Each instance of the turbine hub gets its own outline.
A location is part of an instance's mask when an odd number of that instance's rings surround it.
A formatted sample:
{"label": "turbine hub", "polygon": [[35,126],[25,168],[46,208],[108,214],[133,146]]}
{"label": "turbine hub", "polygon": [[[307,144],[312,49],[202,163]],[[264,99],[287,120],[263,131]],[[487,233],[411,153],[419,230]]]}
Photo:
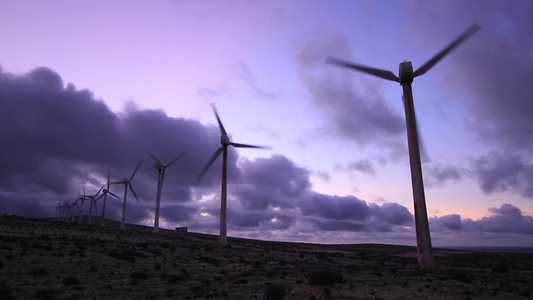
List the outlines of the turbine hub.
{"label": "turbine hub", "polygon": [[399,81],[402,87],[404,83],[413,83],[414,73],[411,61],[405,61],[399,64]]}
{"label": "turbine hub", "polygon": [[227,135],[223,134],[222,136],[221,134],[221,144],[225,146],[229,145],[230,141],[229,142],[229,137]]}

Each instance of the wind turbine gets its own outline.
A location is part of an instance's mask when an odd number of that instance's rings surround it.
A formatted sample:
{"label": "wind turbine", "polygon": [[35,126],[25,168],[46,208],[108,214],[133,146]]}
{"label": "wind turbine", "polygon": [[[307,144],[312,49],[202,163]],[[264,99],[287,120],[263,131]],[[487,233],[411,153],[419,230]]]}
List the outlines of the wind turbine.
{"label": "wind turbine", "polygon": [[480,25],[474,24],[445,48],[419,68],[413,72],[412,62],[408,61],[401,62],[399,66],[399,77],[390,71],[373,68],[361,65],[331,57],[327,58],[326,62],[371,74],[384,79],[399,82],[403,89],[403,99],[405,111],[411,174],[413,195],[414,203],[418,261],[419,265],[424,265],[429,266],[434,264],[430,234],[428,222],[421,164],[419,141],[411,85],[414,78],[425,73],[452,50],[480,29]]}
{"label": "wind turbine", "polygon": [[81,203],[79,207],[79,224],[81,224],[82,219],[82,215],[83,205],[87,198],[85,194],[85,190],[83,187],[83,197],[79,194],[78,193],[78,198]]}
{"label": "wind turbine", "polygon": [[259,148],[266,149],[270,147],[256,146],[250,145],[231,142],[227,133],[219,117],[214,104],[212,104],[212,107],[218,122],[219,128],[221,132],[221,136],[220,141],[222,146],[216,150],[214,154],[196,179],[200,180],[209,168],[222,152],[223,156],[222,175],[221,205],[220,218],[220,226],[219,243],[225,245],[227,242],[226,225],[227,223],[226,218],[227,196],[227,149],[229,145],[239,148]]}
{"label": "wind turbine", "polygon": [[126,206],[127,196],[128,186],[134,196],[138,203],[139,201],[137,195],[134,190],[131,184],[131,181],[135,175],[141,164],[141,162],[139,162],[133,173],[129,179],[124,179],[121,181],[113,182],[110,184],[124,184],[124,188],[123,207],[122,212],[121,229],[125,229],[125,220]]}
{"label": "wind turbine", "polygon": [[99,198],[104,197],[103,204],[102,213],[101,226],[104,226],[105,224],[105,213],[107,194],[108,194],[118,199],[120,199],[120,197],[119,197],[111,192],[110,193],[109,187],[110,189],[110,175],[108,171],[107,178],[107,182],[106,189],[105,187],[102,191],[102,195],[99,196],[96,200],[101,199]]}
{"label": "wind turbine", "polygon": [[74,223],[74,216],[71,211],[73,207],[78,207],[78,198],[76,198],[76,200],[72,203],[70,204],[69,211],[71,220],[70,222]]}
{"label": "wind turbine", "polygon": [[153,232],[158,234],[159,230],[159,220],[160,198],[163,184],[165,171],[167,167],[171,166],[171,165],[185,154],[185,150],[173,160],[169,163],[165,165],[156,157],[151,153],[147,153],[151,158],[155,160],[156,164],[155,163],[154,168],[158,170],[158,182],[156,198],[156,207],[154,225]]}
{"label": "wind turbine", "polygon": [[98,190],[98,192],[94,195],[85,196],[90,200],[90,206],[89,217],[88,224],[91,225],[92,225],[92,212],[93,204],[97,210],[96,203],[96,198],[99,194],[103,187]]}

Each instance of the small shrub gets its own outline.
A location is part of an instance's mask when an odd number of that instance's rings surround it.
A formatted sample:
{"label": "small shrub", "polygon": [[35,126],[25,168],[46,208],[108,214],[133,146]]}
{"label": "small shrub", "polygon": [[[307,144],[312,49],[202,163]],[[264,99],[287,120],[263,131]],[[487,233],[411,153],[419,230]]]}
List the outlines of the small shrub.
{"label": "small shrub", "polygon": [[450,279],[456,280],[459,281],[466,283],[470,283],[471,281],[471,280],[466,272],[457,270],[450,273]]}
{"label": "small shrub", "polygon": [[270,300],[280,300],[284,298],[286,294],[286,291],[284,286],[279,284],[269,284],[264,287],[264,291],[265,299]]}
{"label": "small shrub", "polygon": [[48,275],[48,271],[44,268],[36,268],[30,271],[30,275],[35,276],[46,276]]}
{"label": "small shrub", "polygon": [[186,280],[185,276],[181,275],[170,275],[167,281],[168,284],[177,284],[178,282]]}
{"label": "small shrub", "polygon": [[149,276],[148,275],[145,271],[137,271],[130,274],[131,279],[136,280],[144,280],[148,279]]}
{"label": "small shrub", "polygon": [[509,269],[507,265],[504,261],[500,261],[499,263],[495,265],[492,269],[493,272],[498,273],[508,273]]}
{"label": "small shrub", "polygon": [[13,300],[17,298],[14,296],[12,291],[10,287],[8,286],[1,286],[0,289],[0,298],[4,300]]}
{"label": "small shrub", "polygon": [[34,298],[46,300],[48,299],[52,299],[55,297],[56,291],[52,289],[41,289],[37,291],[34,297]]}
{"label": "small shrub", "polygon": [[67,277],[63,277],[62,282],[65,287],[69,287],[70,286],[79,284],[79,279],[73,276],[65,276]]}
{"label": "small shrub", "polygon": [[311,275],[309,281],[310,285],[333,285],[336,283],[340,283],[343,279],[343,275],[340,273],[334,272],[330,270],[321,270],[319,271],[314,271]]}

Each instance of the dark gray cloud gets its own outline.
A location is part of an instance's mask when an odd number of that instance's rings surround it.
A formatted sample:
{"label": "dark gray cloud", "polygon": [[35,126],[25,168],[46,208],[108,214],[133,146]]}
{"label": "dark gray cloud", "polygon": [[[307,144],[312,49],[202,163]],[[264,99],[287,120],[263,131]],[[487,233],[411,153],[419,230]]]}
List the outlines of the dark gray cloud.
{"label": "dark gray cloud", "polygon": [[441,186],[448,182],[453,181],[457,181],[463,178],[463,173],[466,171],[461,168],[455,166],[449,165],[441,166],[443,165],[434,165],[432,166],[428,166],[424,167],[424,180],[425,186],[429,187],[436,186]]}
{"label": "dark gray cloud", "polygon": [[[111,173],[111,182],[130,177],[137,163],[143,162],[132,183],[139,196],[141,204],[130,206],[135,200],[130,192],[127,215],[133,220],[140,220],[147,216],[142,205],[154,202],[157,177],[157,171],[152,167],[154,162],[146,153],[151,151],[164,162],[169,162],[184,150],[185,156],[167,169],[162,202],[191,202],[193,188],[208,189],[220,182],[220,160],[213,165],[199,183],[195,178],[214,152],[220,145],[218,128],[203,125],[195,120],[168,117],[162,110],[139,109],[134,103],[129,103],[121,114],[114,113],[88,90],[78,90],[70,83],[65,88],[61,77],[50,69],[42,67],[21,75],[16,75],[4,72],[0,73],[0,143],[4,145],[0,149],[0,192],[4,195],[21,194],[28,200],[33,197],[35,203],[33,210],[20,210],[30,215],[48,215],[51,211],[43,211],[40,206],[45,202],[54,207],[57,201],[67,201],[83,191],[84,186],[88,193],[95,193],[106,181],[107,172]],[[228,175],[238,180],[240,174],[236,165],[237,153],[230,147],[228,158]],[[25,207],[28,203],[4,196],[2,201],[10,201],[8,211],[16,211],[18,206]],[[112,186],[111,190],[122,197],[123,186]]]}
{"label": "dark gray cloud", "polygon": [[349,169],[355,170],[373,175],[375,175],[375,168],[373,163],[368,159],[360,159],[362,160],[355,161],[348,164],[347,167]]}
{"label": "dark gray cloud", "polygon": [[492,215],[478,220],[466,219],[462,219],[461,216],[456,214],[439,217],[434,217],[430,219],[430,224],[431,230],[436,232],[449,231],[456,231],[503,234],[520,234],[533,235],[533,217],[524,215],[519,208],[509,204],[504,204],[497,208],[490,208],[489,211]]}
{"label": "dark gray cloud", "polygon": [[363,85],[364,80],[345,70],[340,70],[336,67],[324,64],[327,55],[338,55],[345,58],[350,58],[350,48],[346,37],[322,32],[316,32],[313,38],[309,39],[301,48],[296,55],[296,62],[300,80],[309,93],[309,100],[320,109],[327,119],[327,127],[322,129],[329,133],[333,133],[343,138],[354,141],[362,145],[375,144],[396,150],[402,147],[398,139],[405,130],[405,123],[400,113],[394,110],[380,95],[376,88],[368,84]]}
{"label": "dark gray cloud", "polygon": [[521,155],[515,154],[510,154],[499,152],[491,152],[491,153],[481,157],[470,160],[470,164],[471,170],[474,176],[478,181],[482,189],[485,193],[506,192],[515,192],[524,197],[533,198],[533,166],[529,161]]}
{"label": "dark gray cloud", "polygon": [[274,155],[269,158],[258,158],[253,161],[245,160],[240,163],[240,169],[242,173],[242,178],[245,178],[245,182],[241,182],[232,188],[231,193],[236,196],[246,209],[265,209],[270,206],[278,206],[284,208],[291,208],[295,206],[295,200],[299,199],[309,190],[311,186],[309,178],[310,172],[296,165],[286,157],[282,155]]}

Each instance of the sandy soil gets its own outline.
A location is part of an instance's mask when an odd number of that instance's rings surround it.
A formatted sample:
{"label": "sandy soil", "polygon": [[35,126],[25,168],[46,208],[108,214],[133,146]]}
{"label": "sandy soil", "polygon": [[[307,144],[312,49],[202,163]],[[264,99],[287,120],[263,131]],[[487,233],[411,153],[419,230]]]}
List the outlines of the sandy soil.
{"label": "sandy soil", "polygon": [[[117,222],[108,222],[109,227],[92,226],[38,219],[28,219],[10,216],[0,216],[0,299],[264,299],[529,299],[533,297],[533,254],[506,254],[445,250],[436,249],[436,267],[424,268],[417,266],[413,247],[382,245],[324,245],[257,241],[231,238],[227,247],[218,246],[213,236],[190,233],[185,236],[178,236],[172,231],[164,230],[159,234],[152,234],[149,228],[131,225],[125,230],[116,229]],[[93,222],[99,225],[99,219],[93,217]]]}

